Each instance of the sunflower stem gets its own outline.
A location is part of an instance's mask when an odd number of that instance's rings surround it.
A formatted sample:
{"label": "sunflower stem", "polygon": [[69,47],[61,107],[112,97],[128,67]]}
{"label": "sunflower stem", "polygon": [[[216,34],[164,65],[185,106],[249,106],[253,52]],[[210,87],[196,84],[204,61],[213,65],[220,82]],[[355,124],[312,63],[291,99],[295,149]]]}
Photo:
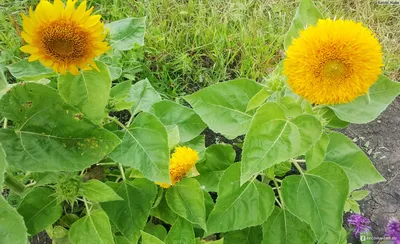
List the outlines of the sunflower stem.
{"label": "sunflower stem", "polygon": [[21,183],[12,175],[6,172],[4,180],[5,185],[6,185],[13,191],[19,195],[21,195],[23,192],[25,188],[25,186]]}
{"label": "sunflower stem", "polygon": [[124,182],[125,180],[126,182],[126,178],[124,170],[122,164],[118,164],[119,169],[121,174],[121,176]]}
{"label": "sunflower stem", "polygon": [[279,198],[280,202],[280,204],[281,208],[284,208],[284,204],[280,188],[275,178],[273,180],[275,186],[278,193]]}
{"label": "sunflower stem", "polygon": [[304,172],[300,165],[299,165],[297,161],[293,160],[292,162],[293,164],[298,170],[303,176],[304,174]]}
{"label": "sunflower stem", "polygon": [[90,215],[90,211],[91,211],[88,205],[88,202],[86,198],[84,196],[83,198],[84,204],[87,211],[87,215]]}
{"label": "sunflower stem", "polygon": [[3,124],[3,128],[6,129],[7,129],[7,128],[8,124],[7,126],[8,122],[8,119],[6,118],[4,118]]}
{"label": "sunflower stem", "polygon": [[119,121],[119,120],[114,117],[108,116],[108,118],[122,128],[122,129],[127,130],[128,130],[126,126]]}

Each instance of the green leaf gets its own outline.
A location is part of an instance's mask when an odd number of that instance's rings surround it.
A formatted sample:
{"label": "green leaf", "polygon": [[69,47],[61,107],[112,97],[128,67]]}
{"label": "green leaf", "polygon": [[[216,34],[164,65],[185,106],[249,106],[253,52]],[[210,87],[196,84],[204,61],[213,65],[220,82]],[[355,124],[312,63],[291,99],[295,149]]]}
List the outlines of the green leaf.
{"label": "green leaf", "polygon": [[9,243],[16,244],[26,244],[28,239],[27,232],[22,216],[4,200],[2,196],[0,196],[0,242],[5,244]]}
{"label": "green leaf", "polygon": [[178,126],[180,138],[180,142],[185,142],[191,140],[200,134],[207,126],[195,112],[191,109],[171,101],[162,101],[152,105],[150,112],[157,116],[165,126]]}
{"label": "green leaf", "polygon": [[223,172],[235,161],[236,153],[230,144],[214,144],[207,148],[205,154],[205,160],[195,165],[200,175],[196,177],[199,182],[204,190],[208,192],[218,192],[218,184]]}
{"label": "green leaf", "polygon": [[4,151],[0,143],[0,192],[3,192],[3,189],[4,175],[6,171],[7,162],[6,160],[6,156]]}
{"label": "green leaf", "polygon": [[94,211],[89,213],[89,214],[75,222],[71,227],[69,231],[69,239],[72,243],[77,244],[96,244],[100,243],[105,244],[114,244],[113,236],[111,230],[111,226],[108,218],[106,212],[99,210]]}
{"label": "green leaf", "polygon": [[112,81],[116,80],[121,77],[122,73],[122,69],[121,67],[109,66],[109,68],[111,79]]}
{"label": "green leaf", "polygon": [[199,184],[195,179],[191,178],[185,178],[174,186],[168,189],[166,193],[166,201],[169,206],[175,213],[193,224],[197,224],[201,226],[202,229],[206,230],[206,212],[203,192]]}
{"label": "green leaf", "polygon": [[29,234],[34,235],[45,229],[47,227],[57,221],[61,216],[62,212],[62,208],[58,203],[53,191],[48,188],[39,187],[32,190],[26,195],[18,207],[17,211],[24,219]]}
{"label": "green leaf", "polygon": [[96,64],[100,70],[100,72],[95,69],[85,71],[81,71],[80,75],[73,75],[68,73],[65,75],[59,76],[58,81],[58,89],[60,94],[66,102],[78,108],[87,117],[97,124],[101,124],[101,123],[105,116],[105,108],[108,102],[111,86],[111,76],[108,68],[104,63],[96,62]]}
{"label": "green leaf", "polygon": [[156,237],[152,235],[145,232],[141,231],[142,240],[142,244],[163,244],[165,243]]}
{"label": "green leaf", "polygon": [[367,190],[360,190],[356,191],[353,191],[351,195],[351,196],[354,200],[358,201],[362,200],[368,196],[370,192]]}
{"label": "green leaf", "polygon": [[349,179],[350,187],[350,191],[360,188],[366,184],[372,184],[380,182],[385,181],[385,180],[379,173],[375,168],[372,163],[362,150],[343,134],[333,132],[329,134],[330,140],[325,158],[325,161],[330,161],[336,163],[343,168],[347,175]]}
{"label": "green leaf", "polygon": [[284,43],[284,47],[286,51],[290,45],[291,44],[293,39],[298,37],[301,30],[305,29],[307,26],[316,24],[318,20],[323,18],[322,14],[320,12],[313,3],[312,0],[302,0],[300,4],[292,21],[290,28],[285,37]]}
{"label": "green leaf", "polygon": [[135,119],[125,132],[122,142],[109,156],[115,161],[124,165],[138,169],[147,178],[157,182],[170,183],[169,168],[169,156],[168,137],[166,129],[159,119],[150,113],[142,112]]}
{"label": "green leaf", "polygon": [[320,243],[337,243],[339,239],[339,235],[342,225],[342,215],[345,202],[349,193],[347,177],[345,173],[340,167],[333,163],[329,163],[325,162],[318,167],[302,175],[294,175],[287,177],[283,180],[281,188],[284,205],[293,214],[310,225]]}
{"label": "green leaf", "polygon": [[88,200],[97,202],[101,202],[114,201],[123,200],[122,198],[118,196],[116,192],[110,187],[104,183],[98,180],[94,179],[92,179],[82,184],[81,188],[83,196],[85,196]]}
{"label": "green leaf", "polygon": [[195,237],[192,225],[189,222],[182,218],[178,218],[172,226],[165,240],[165,244],[183,244],[181,243],[188,244],[195,244]]}
{"label": "green leaf", "polygon": [[179,143],[180,139],[179,129],[178,126],[174,125],[176,126],[166,126],[168,137],[168,146],[171,151],[178,143]]}
{"label": "green leaf", "polygon": [[306,152],[320,137],[322,133],[322,127],[320,121],[312,115],[304,114],[290,120],[286,120],[284,112],[278,104],[272,102],[268,102],[260,107],[257,111],[252,120],[249,131],[244,140],[242,161],[241,176],[240,180],[242,185],[255,174],[276,164],[302,154]]}
{"label": "green leaf", "polygon": [[5,66],[4,63],[0,62],[0,90],[6,89],[8,86],[9,85],[6,78],[4,74],[5,70]]}
{"label": "green leaf", "polygon": [[148,233],[156,237],[161,240],[164,240],[167,234],[167,231],[164,226],[160,224],[156,225],[151,222],[148,222],[145,227],[144,230],[144,232]]}
{"label": "green leaf", "polygon": [[400,93],[400,83],[391,81],[390,79],[381,74],[375,84],[371,86],[369,90],[369,94],[364,95],[357,98],[351,103],[334,105],[329,107],[335,112],[339,119],[349,122],[359,124],[367,123],[377,118],[387,107]]}
{"label": "green leaf", "polygon": [[121,111],[126,109],[130,109],[136,103],[132,101],[131,102],[127,102],[126,100],[129,96],[131,89],[132,85],[130,80],[119,83],[111,88],[109,106],[110,106],[112,110]]}
{"label": "green leaf", "polygon": [[52,69],[48,68],[43,65],[38,61],[32,62],[27,61],[29,60],[22,60],[22,61],[6,66],[10,72],[16,79],[29,80],[39,80],[43,78],[55,77],[57,75]]}
{"label": "green leaf", "polygon": [[158,218],[167,223],[172,225],[179,217],[168,205],[165,198],[162,198],[158,206],[152,209],[151,210],[150,215]]}
{"label": "green leaf", "polygon": [[328,107],[324,107],[320,108],[320,109],[322,116],[323,114],[323,119],[327,121],[329,123],[325,126],[329,127],[334,128],[346,128],[350,123],[346,121],[339,119],[333,110]]}
{"label": "green leaf", "polygon": [[239,181],[240,171],[240,163],[235,163],[228,168],[222,176],[220,181],[217,201],[215,206],[208,218],[207,225],[208,234],[237,230],[262,224],[272,212],[274,204],[274,194],[271,188],[267,185],[263,184],[256,180],[248,182],[241,186]]}
{"label": "green leaf", "polygon": [[257,93],[253,96],[247,105],[246,109],[245,113],[246,112],[250,111],[259,107],[265,102],[266,102],[268,98],[272,95],[266,88],[263,88]]}
{"label": "green leaf", "polygon": [[263,243],[267,244],[271,243],[278,244],[314,244],[315,242],[314,234],[310,226],[306,223],[302,221],[288,211],[277,207],[276,206],[271,215],[266,222],[263,223]]}
{"label": "green leaf", "polygon": [[246,229],[229,232],[223,233],[224,241],[224,243],[231,244],[261,244],[262,239],[263,235],[262,230],[260,226],[253,226],[255,227],[246,228]]}
{"label": "green leaf", "polygon": [[306,160],[307,170],[311,170],[317,167],[324,161],[325,155],[329,142],[329,137],[327,134],[323,133],[321,137],[310,150],[306,152]]}
{"label": "green leaf", "polygon": [[128,18],[116,21],[113,22],[107,25],[110,35],[110,44],[114,49],[124,51],[133,49],[135,43],[136,43],[142,46],[144,45],[144,38],[146,26],[146,16],[141,18]]}
{"label": "green leaf", "polygon": [[246,112],[247,106],[252,97],[258,93],[262,88],[262,86],[254,81],[245,79],[238,79],[220,83],[219,83],[203,89],[183,98],[192,106],[194,110],[210,128],[214,131],[222,134],[229,139],[233,139],[240,135],[247,133],[253,113],[254,112]]}
{"label": "green leaf", "polygon": [[120,184],[116,191],[119,196],[125,200],[123,201],[107,202],[101,203],[101,207],[106,213],[115,227],[124,237],[130,243],[137,243],[140,237],[140,230],[143,230],[146,224],[149,213],[156,196],[157,189],[154,183],[146,179],[136,179],[131,182],[124,182]]}
{"label": "green leaf", "polygon": [[350,209],[355,213],[360,214],[361,212],[359,206],[359,204],[353,199],[348,199],[348,203],[350,204]]}
{"label": "green leaf", "polygon": [[292,97],[290,96],[286,96],[282,98],[281,98],[279,103],[282,107],[285,113],[286,117],[295,117],[301,115],[303,112],[302,106]]}
{"label": "green leaf", "polygon": [[347,241],[347,233],[345,228],[344,230],[343,226],[340,233],[340,237],[338,243],[339,244],[345,244],[349,243]]}
{"label": "green leaf", "polygon": [[9,129],[0,129],[0,138],[3,148],[6,153],[9,165],[25,171],[78,171],[102,159],[120,143],[120,139],[112,133],[94,124],[87,119],[74,107],[65,103],[55,90],[47,86],[34,83],[28,83],[15,86],[11,91],[4,95],[0,102],[0,112],[16,124],[15,132]]}
{"label": "green leaf", "polygon": [[155,90],[147,79],[145,79],[136,83],[131,87],[129,95],[125,100],[125,102],[132,103],[133,105],[131,109],[133,115],[134,115],[141,111],[148,112],[153,104],[158,102],[162,100],[158,92]]}

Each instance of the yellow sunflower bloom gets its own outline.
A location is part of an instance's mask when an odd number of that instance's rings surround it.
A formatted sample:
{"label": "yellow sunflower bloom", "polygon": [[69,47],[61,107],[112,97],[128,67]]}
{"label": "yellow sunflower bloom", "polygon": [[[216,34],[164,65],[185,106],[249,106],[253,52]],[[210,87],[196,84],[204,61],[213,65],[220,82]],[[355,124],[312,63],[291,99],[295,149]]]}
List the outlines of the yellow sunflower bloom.
{"label": "yellow sunflower bloom", "polygon": [[299,95],[316,104],[337,104],[350,102],[359,96],[367,93],[370,86],[374,84],[380,74],[383,63],[381,47],[373,32],[367,28],[363,27],[361,23],[357,23],[350,20],[319,20],[316,26],[311,26],[301,32],[299,37],[294,39],[287,51],[287,56],[284,62],[284,74],[288,77],[287,81],[292,90]]}
{"label": "yellow sunflower bloom", "polygon": [[[193,168],[195,164],[199,159],[198,152],[188,147],[182,146],[184,147],[176,147],[174,152],[171,156],[170,161],[170,177],[172,185],[173,185],[174,185],[185,177],[186,174]],[[157,184],[164,188],[170,188],[171,184],[162,183],[156,182],[156,184]]]}
{"label": "yellow sunflower bloom", "polygon": [[103,41],[106,35],[104,28],[104,24],[100,21],[101,15],[91,15],[93,7],[86,11],[86,1],[82,1],[78,8],[75,8],[76,0],[68,0],[66,6],[59,0],[54,0],[53,4],[45,0],[41,0],[34,11],[30,7],[29,16],[22,14],[23,22],[23,31],[21,34],[22,38],[26,41],[27,45],[21,47],[21,51],[31,54],[28,61],[33,61],[38,60],[46,66],[51,68],[56,72],[64,74],[68,71],[72,74],[79,74],[78,68],[89,70],[93,67],[98,70],[94,58],[104,53],[110,48],[107,43]]}

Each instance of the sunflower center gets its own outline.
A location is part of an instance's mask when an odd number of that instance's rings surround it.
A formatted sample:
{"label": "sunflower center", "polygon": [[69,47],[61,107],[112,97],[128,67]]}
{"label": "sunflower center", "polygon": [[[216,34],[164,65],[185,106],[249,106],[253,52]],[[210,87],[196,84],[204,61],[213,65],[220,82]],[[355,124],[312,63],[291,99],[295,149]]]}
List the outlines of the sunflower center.
{"label": "sunflower center", "polygon": [[331,60],[326,63],[323,68],[323,74],[325,77],[334,79],[341,78],[345,75],[345,66],[342,62],[335,60]]}
{"label": "sunflower center", "polygon": [[44,26],[40,32],[40,43],[43,50],[45,51],[46,55],[58,61],[67,62],[78,60],[86,56],[90,53],[91,48],[89,40],[89,33],[73,21],[67,20],[56,20]]}

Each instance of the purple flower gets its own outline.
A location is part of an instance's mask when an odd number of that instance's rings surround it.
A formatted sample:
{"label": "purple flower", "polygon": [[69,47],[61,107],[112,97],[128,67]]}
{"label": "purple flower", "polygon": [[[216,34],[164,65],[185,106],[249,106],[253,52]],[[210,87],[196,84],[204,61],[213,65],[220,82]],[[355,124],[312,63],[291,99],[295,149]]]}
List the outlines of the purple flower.
{"label": "purple flower", "polygon": [[360,233],[365,232],[371,229],[370,224],[370,220],[361,215],[357,214],[354,214],[350,215],[348,219],[347,218],[348,224],[352,225],[355,229],[354,230],[354,235],[357,239],[360,235]]}
{"label": "purple flower", "polygon": [[390,238],[393,242],[393,244],[400,244],[400,223],[398,220],[394,219],[393,219],[388,222],[385,233],[385,236]]}

